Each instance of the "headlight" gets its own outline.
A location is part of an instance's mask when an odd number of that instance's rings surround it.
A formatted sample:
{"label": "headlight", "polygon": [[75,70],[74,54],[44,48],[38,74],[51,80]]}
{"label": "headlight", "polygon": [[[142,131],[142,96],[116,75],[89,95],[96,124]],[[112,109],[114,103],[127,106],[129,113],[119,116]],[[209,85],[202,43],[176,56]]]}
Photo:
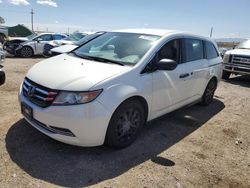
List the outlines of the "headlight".
{"label": "headlight", "polygon": [[225,54],[223,58],[223,63],[228,63],[230,58],[230,55],[229,54]]}
{"label": "headlight", "polygon": [[99,96],[102,91],[102,89],[93,91],[85,92],[68,92],[64,91],[60,92],[58,96],[56,98],[53,103],[55,105],[69,105],[82,104],[90,102],[94,100]]}

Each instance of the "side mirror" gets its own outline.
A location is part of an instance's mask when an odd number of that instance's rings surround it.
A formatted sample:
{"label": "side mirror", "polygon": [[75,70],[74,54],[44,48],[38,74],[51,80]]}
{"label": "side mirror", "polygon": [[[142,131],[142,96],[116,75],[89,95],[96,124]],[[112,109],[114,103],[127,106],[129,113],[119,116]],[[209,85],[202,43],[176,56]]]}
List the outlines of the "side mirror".
{"label": "side mirror", "polygon": [[42,41],[42,38],[37,38],[35,39],[38,43]]}
{"label": "side mirror", "polygon": [[162,59],[157,63],[156,64],[156,68],[159,70],[173,70],[177,67],[178,63],[175,61],[171,59]]}
{"label": "side mirror", "polygon": [[114,50],[115,48],[115,46],[113,45],[108,45],[107,48],[107,50]]}

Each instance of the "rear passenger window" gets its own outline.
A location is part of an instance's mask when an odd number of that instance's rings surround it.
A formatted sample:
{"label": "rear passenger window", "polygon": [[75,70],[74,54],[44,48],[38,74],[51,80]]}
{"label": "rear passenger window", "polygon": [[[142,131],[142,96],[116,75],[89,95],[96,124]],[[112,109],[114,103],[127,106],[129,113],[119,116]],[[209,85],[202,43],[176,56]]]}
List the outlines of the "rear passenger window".
{"label": "rear passenger window", "polygon": [[201,59],[204,59],[204,55],[203,44],[202,40],[196,39],[184,39],[183,42],[183,48],[182,53],[183,61],[186,62],[193,61]]}
{"label": "rear passenger window", "polygon": [[218,57],[219,55],[215,47],[211,42],[205,41],[206,51],[206,52],[207,59],[212,59]]}

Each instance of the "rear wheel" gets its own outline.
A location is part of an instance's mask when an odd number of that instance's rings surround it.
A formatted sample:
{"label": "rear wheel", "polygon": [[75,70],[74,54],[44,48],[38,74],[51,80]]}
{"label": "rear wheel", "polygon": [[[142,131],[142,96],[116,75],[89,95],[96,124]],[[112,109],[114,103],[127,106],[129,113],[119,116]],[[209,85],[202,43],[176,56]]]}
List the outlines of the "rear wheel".
{"label": "rear wheel", "polygon": [[106,142],[110,147],[117,148],[123,148],[128,146],[133,143],[136,139],[145,121],[145,112],[141,103],[135,100],[131,100],[124,103],[120,105],[114,113],[109,124],[106,137]]}
{"label": "rear wheel", "polygon": [[217,85],[217,83],[215,79],[211,79],[213,80],[210,80],[206,88],[202,97],[202,99],[201,104],[205,106],[210,105],[208,104],[212,103],[214,95]]}
{"label": "rear wheel", "polygon": [[24,46],[20,51],[20,53],[21,57],[28,58],[32,57],[33,56],[33,52],[32,48],[28,46]]}
{"label": "rear wheel", "polygon": [[227,71],[223,71],[222,75],[222,79],[227,80],[228,80],[231,74],[231,73]]}

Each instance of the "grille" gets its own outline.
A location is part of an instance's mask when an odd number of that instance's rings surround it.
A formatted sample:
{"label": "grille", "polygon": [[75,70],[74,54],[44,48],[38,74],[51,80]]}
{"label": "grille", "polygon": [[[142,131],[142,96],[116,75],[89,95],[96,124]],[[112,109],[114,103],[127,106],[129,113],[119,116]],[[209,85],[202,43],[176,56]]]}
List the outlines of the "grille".
{"label": "grille", "polygon": [[50,89],[46,87],[40,85],[32,81],[27,78],[26,77],[23,83],[23,89],[22,87],[23,94],[28,100],[37,105],[43,108],[50,106],[54,100],[58,93],[58,91]]}
{"label": "grille", "polygon": [[250,56],[236,55],[235,54],[232,58],[232,63],[242,65],[250,66]]}

